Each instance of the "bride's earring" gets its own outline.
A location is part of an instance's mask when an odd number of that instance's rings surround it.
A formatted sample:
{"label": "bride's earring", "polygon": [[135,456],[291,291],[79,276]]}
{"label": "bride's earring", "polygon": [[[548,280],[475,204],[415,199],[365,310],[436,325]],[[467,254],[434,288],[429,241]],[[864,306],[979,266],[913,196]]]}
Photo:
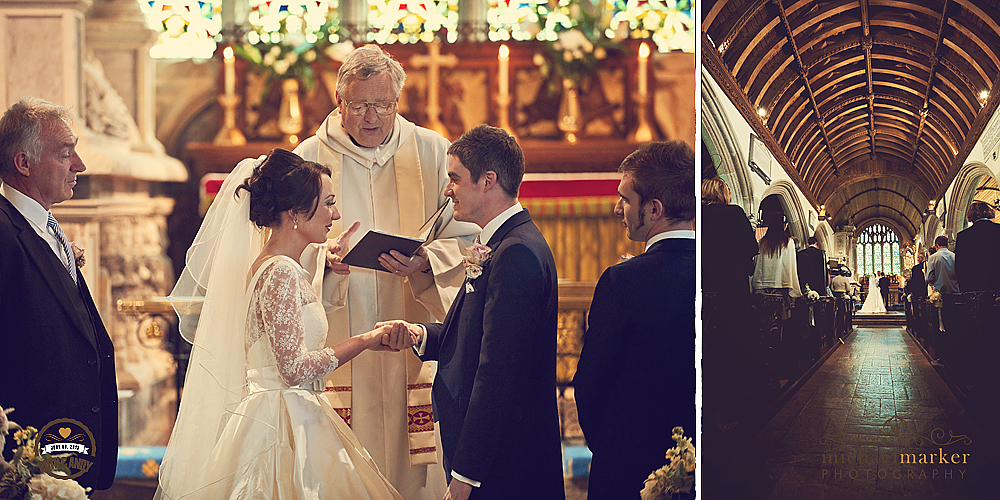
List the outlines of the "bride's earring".
{"label": "bride's earring", "polygon": [[296,230],[297,230],[298,226],[298,223],[297,218],[293,220],[293,229]]}

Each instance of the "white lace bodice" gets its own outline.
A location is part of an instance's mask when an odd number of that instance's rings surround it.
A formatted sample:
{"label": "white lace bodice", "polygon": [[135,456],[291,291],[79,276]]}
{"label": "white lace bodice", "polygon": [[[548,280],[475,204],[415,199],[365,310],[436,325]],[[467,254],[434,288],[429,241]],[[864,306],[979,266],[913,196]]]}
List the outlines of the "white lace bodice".
{"label": "white lace bodice", "polygon": [[275,367],[283,383],[289,386],[296,386],[319,379],[336,368],[339,362],[332,347],[323,347],[326,341],[328,324],[324,308],[308,282],[306,272],[296,261],[284,256],[277,256],[262,263],[250,285],[252,289],[249,305],[245,343],[247,370],[257,370],[266,373],[266,368]]}

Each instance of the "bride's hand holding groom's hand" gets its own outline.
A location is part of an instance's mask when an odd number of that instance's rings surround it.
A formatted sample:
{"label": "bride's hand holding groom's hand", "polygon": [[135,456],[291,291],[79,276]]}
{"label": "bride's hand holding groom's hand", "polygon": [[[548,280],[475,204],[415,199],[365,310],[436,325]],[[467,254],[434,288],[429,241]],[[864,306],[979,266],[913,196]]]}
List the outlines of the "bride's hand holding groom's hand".
{"label": "bride's hand holding groom's hand", "polygon": [[389,351],[396,352],[410,348],[417,343],[417,338],[412,333],[408,324],[402,321],[392,321],[390,322],[379,322],[371,333],[375,334],[378,338],[378,343],[374,342],[368,349],[379,351]]}
{"label": "bride's hand holding groom's hand", "polygon": [[399,337],[397,340],[399,346],[403,346],[399,349],[407,349],[420,344],[423,334],[423,330],[420,326],[401,320],[392,320],[375,323],[376,328],[381,328],[387,326],[393,327],[393,332],[398,333]]}

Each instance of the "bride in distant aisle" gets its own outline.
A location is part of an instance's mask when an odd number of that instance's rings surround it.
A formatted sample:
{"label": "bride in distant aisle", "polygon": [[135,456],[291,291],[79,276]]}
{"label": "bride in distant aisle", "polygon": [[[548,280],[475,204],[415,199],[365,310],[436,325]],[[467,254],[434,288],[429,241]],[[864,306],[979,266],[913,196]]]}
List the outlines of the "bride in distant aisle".
{"label": "bride in distant aisle", "polygon": [[870,275],[868,281],[868,294],[859,313],[862,314],[884,314],[887,312],[878,284],[878,277],[875,275]]}
{"label": "bride in distant aisle", "polygon": [[[326,347],[327,321],[324,306],[297,260],[308,243],[325,243],[330,224],[340,216],[335,205],[330,169],[277,148],[263,160],[246,159],[227,177],[187,255],[185,268],[170,298],[180,316],[180,328],[193,347],[178,416],[162,465],[156,499],[264,499],[285,500],[354,499],[403,500],[323,394],[322,377],[365,350],[398,350],[412,346],[409,336],[385,327],[349,338],[333,347]],[[330,245],[340,258],[356,225]]]}

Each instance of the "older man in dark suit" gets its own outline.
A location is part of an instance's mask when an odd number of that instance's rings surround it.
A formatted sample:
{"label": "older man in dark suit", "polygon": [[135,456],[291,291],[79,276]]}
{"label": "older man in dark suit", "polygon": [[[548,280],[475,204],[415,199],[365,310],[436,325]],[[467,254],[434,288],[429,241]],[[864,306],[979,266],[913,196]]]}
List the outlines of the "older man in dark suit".
{"label": "older man in dark suit", "polygon": [[624,160],[619,170],[623,174],[615,213],[621,217],[629,239],[646,243],[645,253],[606,269],[597,285],[589,316],[589,325],[574,381],[579,421],[593,456],[590,471],[588,499],[637,499],[648,474],[666,464],[665,453],[672,446],[671,429],[682,425],[687,436],[695,436],[695,342],[694,319],[695,279],[695,217],[694,161],[692,149],[681,141],[661,143],[646,143]]}
{"label": "older man in dark suit", "polygon": [[[115,476],[117,456],[117,392],[113,346],[82,275],[78,271],[72,247],[50,211],[51,206],[72,197],[77,175],[86,168],[75,150],[77,138],[66,121],[72,117],[67,109],[40,99],[23,97],[0,118],[0,174],[3,180],[0,215],[0,366],[8,376],[15,376],[0,390],[0,404],[17,410],[9,417],[21,425],[42,428],[57,419],[72,419],[88,429],[94,441],[85,440],[87,451],[78,454],[75,464],[87,469],[77,480],[80,484],[98,489],[109,488]],[[60,429],[78,430],[67,423],[56,426]]]}
{"label": "older man in dark suit", "polygon": [[1000,291],[1000,264],[996,257],[1000,242],[1000,225],[991,220],[995,214],[993,208],[985,202],[975,201],[968,208],[966,218],[972,225],[957,234],[955,245],[955,274],[963,292],[982,291]]}
{"label": "older man in dark suit", "polygon": [[499,128],[482,125],[466,132],[449,147],[449,182],[444,193],[454,201],[455,220],[472,222],[483,228],[466,261],[466,280],[443,322],[408,326],[417,343],[415,350],[424,361],[440,361],[433,387],[433,412],[440,425],[445,469],[449,482],[445,499],[564,499],[555,374],[556,348],[557,278],[553,257],[546,241],[516,199],[524,170],[524,155],[514,138]]}

